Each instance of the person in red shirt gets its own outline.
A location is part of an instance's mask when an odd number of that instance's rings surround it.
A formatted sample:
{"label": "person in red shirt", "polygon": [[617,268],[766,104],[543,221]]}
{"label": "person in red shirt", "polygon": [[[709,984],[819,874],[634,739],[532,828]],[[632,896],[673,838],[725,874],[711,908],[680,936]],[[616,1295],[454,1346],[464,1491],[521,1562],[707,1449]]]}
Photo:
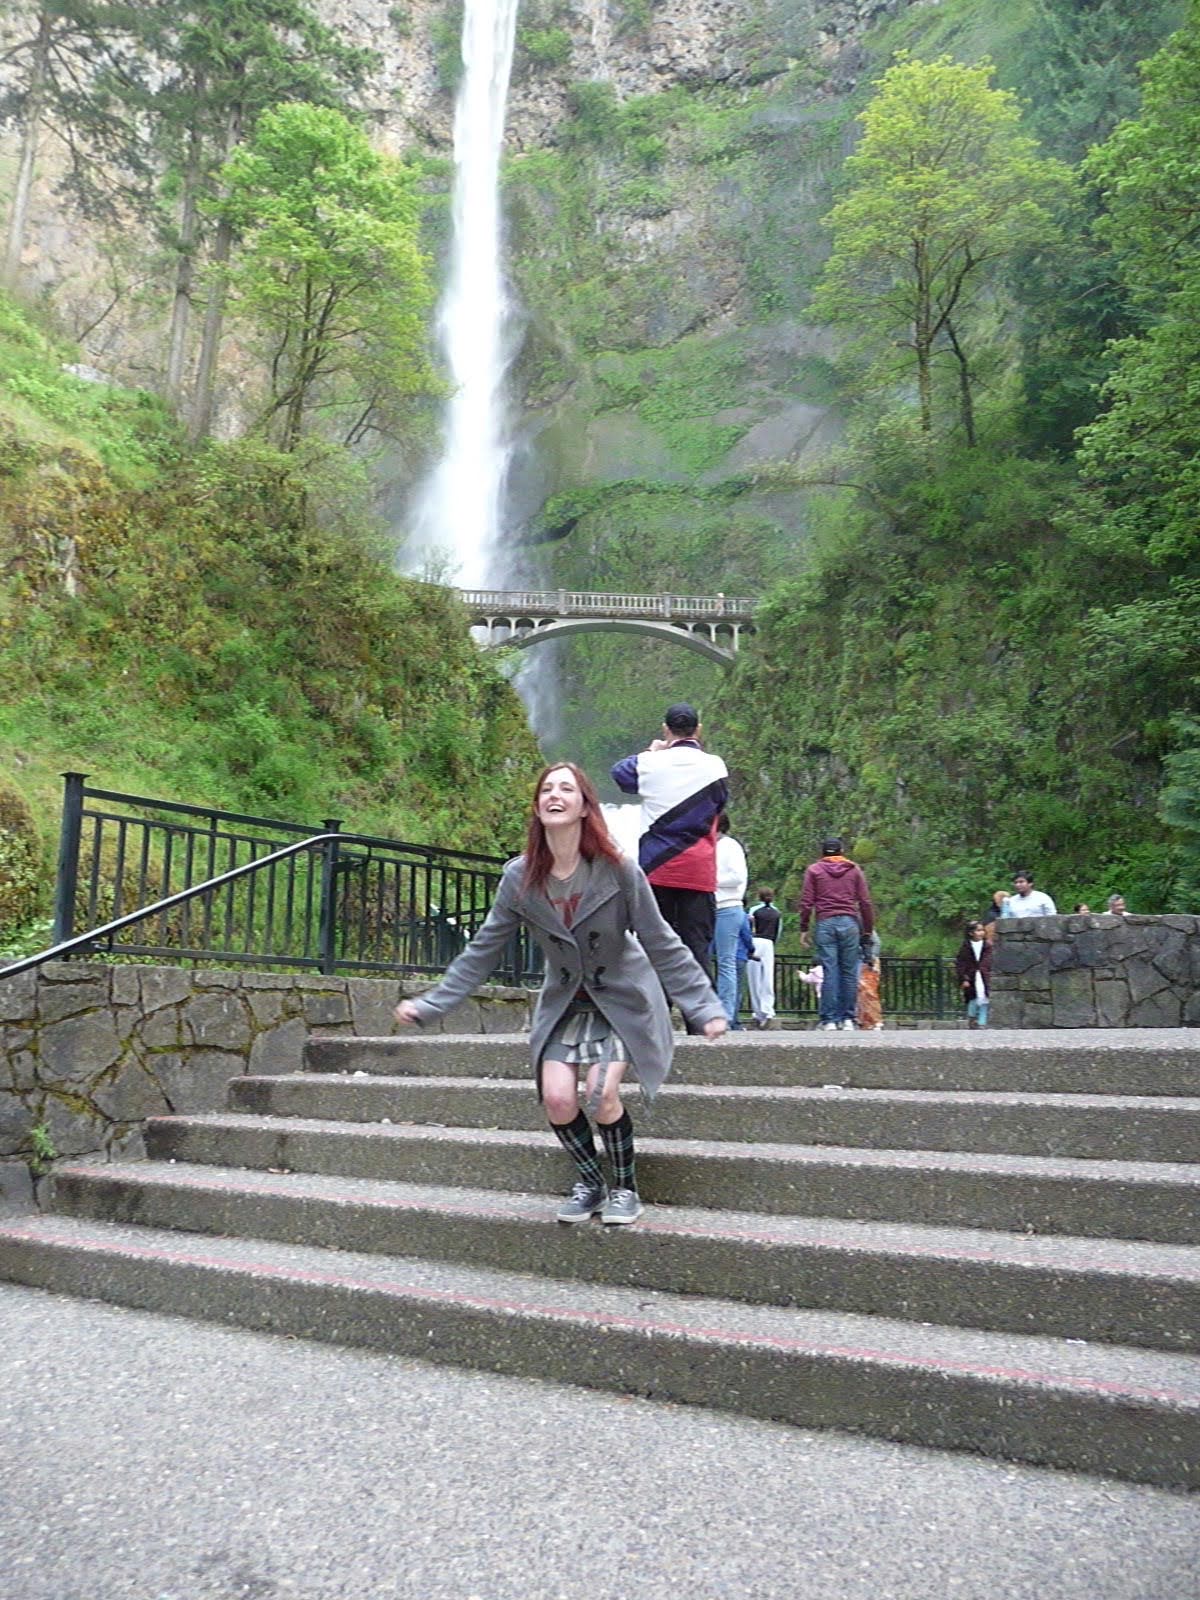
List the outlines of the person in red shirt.
{"label": "person in red shirt", "polygon": [[854,1031],[857,1002],[857,980],[861,946],[874,930],[874,912],[865,877],[860,868],[843,853],[842,839],[833,835],[824,839],[822,858],[806,867],[799,908],[800,944],[807,945],[809,923],[813,924],[813,942],[825,976],[820,995],[820,1026],[827,1031]]}

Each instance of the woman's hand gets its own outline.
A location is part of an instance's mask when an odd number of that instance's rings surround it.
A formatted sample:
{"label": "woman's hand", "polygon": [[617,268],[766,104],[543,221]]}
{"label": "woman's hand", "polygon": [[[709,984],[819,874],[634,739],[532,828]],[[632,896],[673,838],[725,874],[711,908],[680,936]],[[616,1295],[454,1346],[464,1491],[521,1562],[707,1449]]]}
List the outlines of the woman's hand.
{"label": "woman's hand", "polygon": [[396,1007],[394,1011],[395,1020],[402,1025],[417,1024],[420,1020],[420,1014],[414,1002],[406,999],[401,1001]]}
{"label": "woman's hand", "polygon": [[712,1018],[702,1026],[704,1035],[709,1041],[714,1041],[724,1035],[729,1027],[726,1017]]}

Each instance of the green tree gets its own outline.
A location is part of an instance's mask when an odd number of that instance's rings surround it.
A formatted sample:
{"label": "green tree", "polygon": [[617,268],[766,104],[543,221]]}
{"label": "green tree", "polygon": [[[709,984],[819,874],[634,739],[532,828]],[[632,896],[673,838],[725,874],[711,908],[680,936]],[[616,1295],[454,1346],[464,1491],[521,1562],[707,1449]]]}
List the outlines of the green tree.
{"label": "green tree", "polygon": [[5,86],[0,96],[0,125],[11,124],[19,129],[19,147],[10,203],[0,278],[9,288],[16,283],[25,241],[39,142],[45,132],[53,132],[69,158],[64,184],[92,214],[109,212],[124,188],[117,172],[146,174],[141,126],[126,96],[143,78],[144,61],[138,47],[139,20],[136,6],[81,0],[44,0],[29,12],[27,25],[0,54]]}
{"label": "green tree", "polygon": [[1100,493],[1103,516],[1092,537],[1116,553],[1178,578],[1200,577],[1200,396],[1194,379],[1200,363],[1200,4],[1193,0],[1189,21],[1145,67],[1144,111],[1138,119],[1121,124],[1086,164],[1105,208],[1096,230],[1114,252],[1131,297],[1143,318],[1144,331],[1114,344],[1115,369],[1104,390],[1106,409],[1081,435],[1078,459],[1086,481]]}
{"label": "green tree", "polygon": [[1173,887],[1171,909],[1187,913],[1200,912],[1200,722],[1191,717],[1182,716],[1174,720],[1173,731],[1177,748],[1164,762],[1165,785],[1160,798],[1160,817],[1175,833],[1180,842],[1178,863]]}
{"label": "green tree", "polygon": [[1029,104],[1028,120],[1031,131],[1048,152],[1074,165],[1082,160],[1091,146],[1105,140],[1119,122],[1137,115],[1140,97],[1138,67],[1184,19],[1188,0],[1156,0],[1132,9],[1127,0],[1035,0],[1015,75]]}
{"label": "green tree", "polygon": [[419,247],[419,204],[412,173],[405,166],[374,151],[363,134],[335,109],[294,102],[261,115],[252,141],[233,155],[220,175],[227,197],[218,209],[243,241],[227,278],[238,309],[261,329],[268,345],[269,393],[261,422],[285,452],[295,450],[315,414],[339,427],[343,441],[351,444],[372,430],[385,431],[400,401],[434,387],[428,358],[427,315],[433,299],[429,266]]}
{"label": "green tree", "polygon": [[856,330],[855,348],[869,353],[869,376],[886,385],[915,370],[920,426],[927,436],[935,427],[935,362],[948,355],[956,375],[956,408],[968,443],[975,443],[974,397],[980,349],[997,335],[984,327],[983,307],[997,296],[1000,270],[1015,255],[1055,236],[1054,208],[1070,188],[1070,172],[1059,162],[1039,155],[1034,140],[1020,130],[1020,111],[1012,93],[991,87],[992,65],[964,66],[946,57],[926,63],[903,54],[878,82],[878,92],[862,114],[863,138],[845,165],[848,191],[824,220],[833,233],[833,249],[814,296],[815,313]]}
{"label": "green tree", "polygon": [[205,315],[188,412],[188,431],[194,441],[204,437],[210,428],[215,374],[224,322],[226,271],[235,247],[234,226],[228,214],[209,203],[218,195],[220,168],[253,133],[260,114],[275,103],[298,100],[341,107],[360,84],[374,58],[371,52],[347,45],[305,0],[159,0],[143,12],[144,38],[165,76],[150,105],[159,155],[169,174],[170,221],[164,219],[162,235],[173,260],[173,287],[165,385],[168,398],[177,406],[183,399],[191,311],[197,294],[198,263],[207,264]]}
{"label": "green tree", "polygon": [[1096,230],[1114,253],[1144,330],[1112,345],[1115,367],[1101,394],[1106,408],[1081,434],[1078,457],[1086,491],[1072,531],[1084,545],[1121,560],[1121,580],[1110,604],[1093,616],[1093,630],[1112,674],[1136,672],[1143,686],[1143,720],[1169,726],[1173,740],[1185,747],[1165,762],[1169,780],[1163,815],[1181,827],[1188,812],[1187,789],[1195,778],[1194,722],[1186,719],[1200,689],[1200,390],[1195,379],[1200,367],[1200,4],[1193,0],[1186,23],[1144,68],[1143,110],[1139,118],[1122,123],[1086,163],[1105,209]]}

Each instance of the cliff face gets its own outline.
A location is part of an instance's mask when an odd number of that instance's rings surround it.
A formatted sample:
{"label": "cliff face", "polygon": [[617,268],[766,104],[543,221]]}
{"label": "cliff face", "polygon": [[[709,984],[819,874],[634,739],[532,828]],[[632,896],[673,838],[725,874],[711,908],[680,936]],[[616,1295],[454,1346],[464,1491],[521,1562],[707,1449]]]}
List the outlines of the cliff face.
{"label": "cliff face", "polygon": [[[508,120],[508,148],[524,152],[554,141],[569,110],[568,85],[603,81],[623,100],[684,86],[752,84],[786,71],[789,62],[803,54],[826,75],[831,92],[844,87],[861,65],[861,40],[867,28],[915,0],[806,0],[784,7],[767,0],[554,0],[523,0],[518,19],[518,44]],[[433,149],[450,147],[454,58],[462,0],[414,0],[397,5],[384,0],[317,0],[319,13],[348,37],[377,51],[383,59],[370,87],[384,137],[401,148],[416,138]]]}
{"label": "cliff face", "polygon": [[[921,18],[942,26],[940,0],[522,0],[509,113],[504,186],[510,267],[525,321],[512,379],[520,420],[511,489],[512,569],[534,580],[592,588],[717,589],[754,595],[793,562],[806,533],[806,495],[757,481],[765,462],[814,460],[837,439],[840,421],[830,409],[829,334],[804,319],[810,285],[823,253],[830,178],[848,148],[852,95]],[[23,287],[52,303],[81,342],[83,361],[121,381],[157,389],[163,376],[170,268],[136,232],[101,235],[66,210],[56,188],[64,156],[49,133],[42,138]],[[461,14],[457,0],[319,0],[324,20],[381,58],[364,98],[380,142],[394,151],[449,155]],[[716,670],[665,645],[634,654],[604,636],[560,653],[560,698],[589,707],[578,732],[592,757],[586,722],[642,725],[669,680],[706,695]],[[217,431],[237,431],[256,372],[231,323],[223,348]],[[446,171],[430,165],[429,245],[444,249]],[[12,170],[16,140],[11,130],[0,150],[0,172]]]}
{"label": "cliff face", "polygon": [[[803,68],[809,100],[833,99],[853,86],[863,65],[862,37],[881,18],[928,0],[814,0],[784,7],[773,0],[628,0],[525,0],[521,10],[506,145],[514,158],[558,148],[575,120],[579,88],[604,88],[618,105],[681,94],[773,98],[770,90]],[[124,382],[158,385],[167,289],[167,267],[135,229],[103,235],[64,201],[60,189],[67,154],[53,131],[41,131],[20,287],[54,306],[68,332],[81,338],[84,361]],[[380,143],[395,151],[447,154],[451,143],[461,0],[319,0],[317,10],[348,39],[376,51],[381,61],[363,97]],[[621,255],[645,268],[661,259],[673,274],[681,240],[694,239],[702,218],[686,199],[692,187],[677,163],[677,202],[667,207],[661,191],[635,207],[614,205],[597,193],[596,225],[621,245]],[[688,271],[690,312],[663,316],[647,334],[655,344],[728,309],[729,273],[717,263]],[[6,14],[3,43],[26,37],[36,28],[36,6],[29,0]],[[0,187],[10,189],[16,172],[20,130],[10,126],[0,138]],[[529,293],[536,285],[516,263],[533,326],[546,323],[545,309]],[[235,380],[225,395],[226,429],[237,424],[238,386]],[[0,91],[12,68],[0,65]],[[236,331],[229,352],[237,359]]]}

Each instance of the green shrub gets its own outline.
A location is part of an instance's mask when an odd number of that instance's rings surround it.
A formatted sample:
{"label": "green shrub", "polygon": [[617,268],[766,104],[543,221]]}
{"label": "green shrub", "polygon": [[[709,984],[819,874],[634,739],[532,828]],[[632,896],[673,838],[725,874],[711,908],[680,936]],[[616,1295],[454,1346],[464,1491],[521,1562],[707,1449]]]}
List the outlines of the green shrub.
{"label": "green shrub", "polygon": [[566,65],[571,58],[573,41],[569,32],[561,27],[518,29],[517,45],[524,58],[537,67],[554,68]]}
{"label": "green shrub", "polygon": [[43,861],[42,845],[30,808],[23,796],[12,784],[0,779],[0,941],[7,941],[16,931],[33,917],[38,907]]}

